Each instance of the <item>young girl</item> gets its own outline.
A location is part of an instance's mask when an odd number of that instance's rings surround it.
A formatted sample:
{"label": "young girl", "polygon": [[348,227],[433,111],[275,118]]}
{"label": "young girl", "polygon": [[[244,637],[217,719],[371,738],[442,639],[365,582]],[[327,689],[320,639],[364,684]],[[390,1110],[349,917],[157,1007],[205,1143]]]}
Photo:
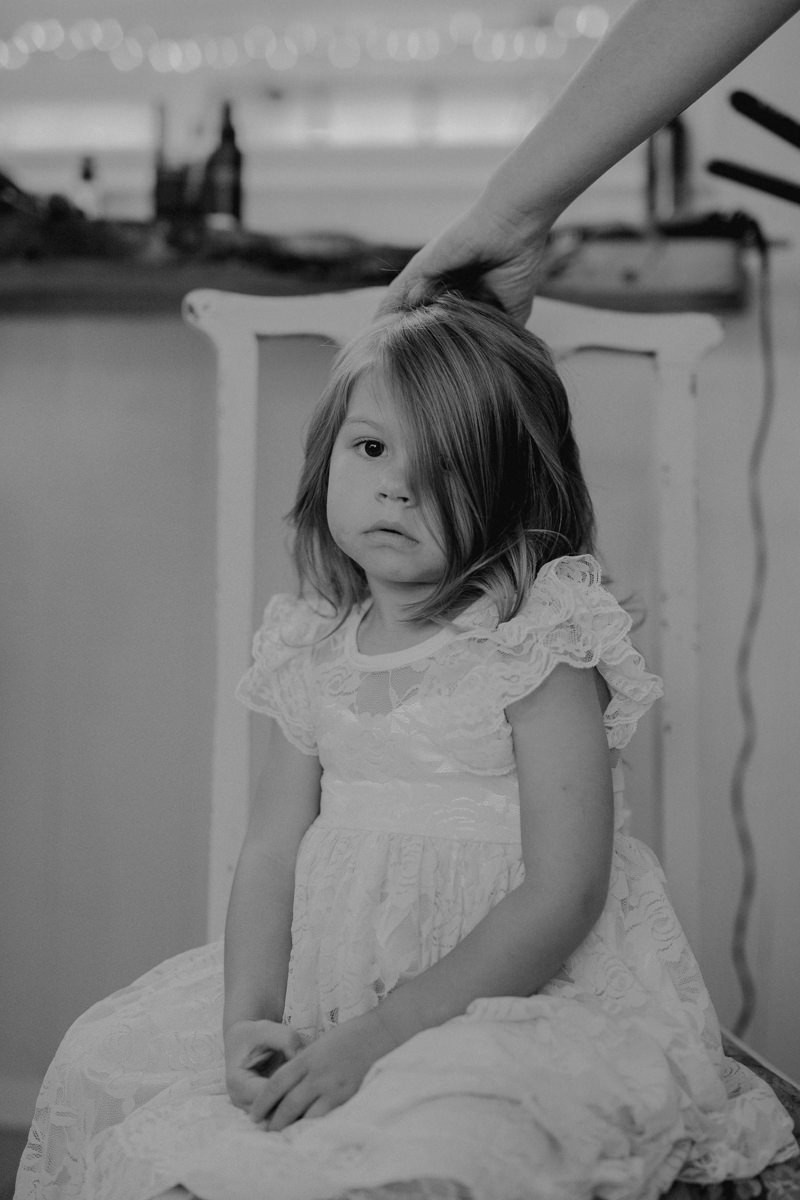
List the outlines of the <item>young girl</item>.
{"label": "young girl", "polygon": [[88,1012],[69,1032],[48,1074],[20,1173],[18,1197],[148,1200],[179,1184],[205,1200],[330,1200],[352,1189],[416,1180],[398,1195],[422,1196],[425,1179],[439,1181],[440,1194],[487,1200],[538,1197],[654,1198],[677,1177],[701,1181],[753,1174],[795,1152],[788,1117],[764,1083],[723,1056],[711,1001],[667,898],[653,854],[623,831],[619,753],[661,688],[629,641],[630,620],[605,588],[592,549],[593,519],[561,382],[543,345],[491,306],[446,292],[409,312],[383,317],[340,355],[312,423],[293,519],[300,594],[271,600],[238,696],[262,717],[269,750],[233,885],[224,948],[224,983],[219,945],[182,954]]}

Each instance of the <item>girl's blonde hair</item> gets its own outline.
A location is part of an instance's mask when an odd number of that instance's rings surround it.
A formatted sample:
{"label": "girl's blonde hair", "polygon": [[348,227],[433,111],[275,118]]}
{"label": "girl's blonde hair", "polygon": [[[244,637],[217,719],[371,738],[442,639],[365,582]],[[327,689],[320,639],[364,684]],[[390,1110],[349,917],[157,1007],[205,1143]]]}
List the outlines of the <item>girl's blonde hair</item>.
{"label": "girl's blonde hair", "polygon": [[333,542],[326,519],[328,471],[332,449],[357,382],[372,376],[386,389],[410,441],[411,487],[420,504],[436,515],[447,562],[443,577],[425,600],[408,608],[409,619],[446,622],[477,598],[486,595],[497,604],[501,621],[516,614],[540,566],[557,556],[592,551],[594,526],[592,505],[582,473],[565,390],[546,345],[488,302],[446,291],[413,308],[381,317],[339,353],[307,434],[304,465],[291,518],[295,528],[294,557],[302,592],[310,588],[332,603],[342,618],[369,593],[364,572]]}

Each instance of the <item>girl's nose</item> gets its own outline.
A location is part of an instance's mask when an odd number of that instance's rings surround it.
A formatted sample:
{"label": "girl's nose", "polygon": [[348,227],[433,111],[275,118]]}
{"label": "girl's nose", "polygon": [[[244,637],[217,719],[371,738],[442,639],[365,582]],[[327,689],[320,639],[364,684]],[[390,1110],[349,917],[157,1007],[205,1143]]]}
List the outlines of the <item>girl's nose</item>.
{"label": "girl's nose", "polygon": [[405,471],[398,470],[396,466],[392,469],[388,469],[383,473],[378,485],[378,497],[383,500],[389,500],[408,505],[412,502],[412,493],[408,484]]}
{"label": "girl's nose", "polygon": [[404,482],[396,481],[383,481],[379,487],[378,492],[378,497],[382,500],[390,500],[407,505],[411,503],[411,496],[410,489],[406,486]]}

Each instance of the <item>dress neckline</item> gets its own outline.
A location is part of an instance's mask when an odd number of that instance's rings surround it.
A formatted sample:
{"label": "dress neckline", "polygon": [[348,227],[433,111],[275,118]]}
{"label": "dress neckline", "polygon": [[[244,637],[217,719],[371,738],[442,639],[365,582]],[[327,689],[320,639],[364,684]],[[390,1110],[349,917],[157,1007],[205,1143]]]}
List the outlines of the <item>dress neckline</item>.
{"label": "dress neckline", "polygon": [[399,668],[428,657],[456,637],[456,631],[450,626],[444,626],[438,632],[416,644],[400,650],[377,654],[365,654],[358,650],[357,634],[360,623],[368,611],[369,605],[353,610],[345,631],[345,650],[350,661],[361,669],[378,671]]}

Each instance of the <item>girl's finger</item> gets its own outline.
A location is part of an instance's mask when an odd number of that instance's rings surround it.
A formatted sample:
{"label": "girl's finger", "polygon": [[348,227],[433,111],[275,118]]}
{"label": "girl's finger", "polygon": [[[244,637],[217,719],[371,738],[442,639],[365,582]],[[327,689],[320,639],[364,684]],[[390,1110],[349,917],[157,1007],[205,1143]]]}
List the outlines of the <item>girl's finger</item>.
{"label": "girl's finger", "polygon": [[318,1102],[320,1098],[315,1090],[307,1080],[302,1080],[297,1086],[287,1093],[278,1105],[274,1108],[267,1121],[267,1129],[271,1132],[278,1132],[304,1117],[313,1105]]}
{"label": "girl's finger", "polygon": [[252,1121],[257,1124],[263,1122],[288,1093],[292,1091],[305,1075],[305,1069],[301,1061],[294,1059],[281,1066],[275,1073],[260,1089],[250,1108],[250,1116]]}
{"label": "girl's finger", "polygon": [[323,1116],[330,1112],[336,1105],[329,1099],[325,1097],[320,1097],[313,1102],[305,1112],[302,1119],[311,1119]]}
{"label": "girl's finger", "polygon": [[287,1028],[286,1042],[283,1048],[288,1060],[292,1058],[307,1046],[300,1034],[295,1030]]}
{"label": "girl's finger", "polygon": [[233,1080],[228,1083],[228,1088],[230,1099],[235,1106],[249,1111],[251,1105],[257,1096],[261,1085],[259,1078],[254,1077],[248,1072],[242,1072]]}

